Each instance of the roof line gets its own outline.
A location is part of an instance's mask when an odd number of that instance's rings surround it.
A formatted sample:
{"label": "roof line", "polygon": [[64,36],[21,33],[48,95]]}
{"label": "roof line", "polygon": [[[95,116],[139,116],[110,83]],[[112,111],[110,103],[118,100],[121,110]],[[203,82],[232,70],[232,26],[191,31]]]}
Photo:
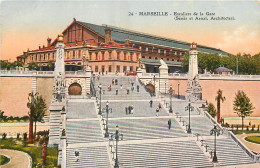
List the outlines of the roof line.
{"label": "roof line", "polygon": [[[170,38],[168,38],[161,36],[154,35],[147,33],[145,33],[137,31],[127,29],[114,26],[111,26],[106,24],[102,24],[103,27],[113,28],[111,29],[116,30],[120,32],[128,32],[130,33],[142,35],[150,37],[164,40],[169,41],[173,41],[179,43],[186,44],[190,45],[190,43],[185,41],[178,40]],[[221,50],[216,48],[210,47],[203,45],[199,45],[197,46],[202,47],[216,50],[223,51]]]}
{"label": "roof line", "polygon": [[80,23],[80,21],[76,21],[77,23],[91,31],[93,33],[99,36],[104,39],[104,37],[98,33],[84,25],[85,24]]}

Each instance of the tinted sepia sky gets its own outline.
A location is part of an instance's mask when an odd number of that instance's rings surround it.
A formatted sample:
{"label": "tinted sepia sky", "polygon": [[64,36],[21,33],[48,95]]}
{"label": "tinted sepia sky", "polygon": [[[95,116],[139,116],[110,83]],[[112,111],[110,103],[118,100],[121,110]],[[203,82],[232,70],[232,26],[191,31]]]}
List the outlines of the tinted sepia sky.
{"label": "tinted sepia sky", "polygon": [[[199,44],[222,49],[227,52],[234,54],[239,52],[244,53],[256,54],[260,52],[260,1],[242,1],[238,2],[232,1],[146,1],[75,1],[37,1],[33,0],[19,1],[0,1],[1,47],[1,59],[7,60],[11,59],[11,61],[15,60],[16,56],[21,55],[23,51],[37,49],[39,45],[46,45],[46,40],[48,37],[55,39],[73,20],[75,18],[80,21],[87,22],[100,25],[105,24],[165,37],[179,40],[189,42],[195,41]],[[207,14],[205,12],[215,13],[214,17],[234,17],[236,20],[210,20],[211,16],[207,16],[209,20],[194,20],[194,12]],[[191,13],[193,16],[193,20],[179,20],[175,20],[174,12],[183,13]],[[168,16],[139,16],[139,12],[168,12]],[[129,16],[129,12],[133,12],[135,16]]]}

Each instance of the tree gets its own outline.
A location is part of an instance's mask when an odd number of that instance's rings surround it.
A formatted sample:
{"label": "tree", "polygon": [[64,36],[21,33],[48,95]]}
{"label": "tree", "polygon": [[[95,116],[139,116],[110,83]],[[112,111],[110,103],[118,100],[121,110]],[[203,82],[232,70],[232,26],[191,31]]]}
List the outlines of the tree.
{"label": "tree", "polygon": [[222,90],[219,89],[217,92],[217,97],[216,95],[215,99],[217,102],[217,122],[220,123],[220,101],[222,101],[222,104],[225,100],[225,97],[223,97],[223,93]]}
{"label": "tree", "polygon": [[41,97],[43,96],[39,96],[37,95],[36,97],[34,107],[35,105],[35,110],[33,114],[32,112],[32,117],[35,123],[35,128],[34,132],[36,136],[36,122],[41,122],[45,114],[47,107],[45,102],[43,98]]}
{"label": "tree", "polygon": [[50,72],[51,71],[53,70],[53,64],[50,60],[50,62],[48,62],[47,66]]}
{"label": "tree", "polygon": [[215,117],[217,113],[216,114],[216,109],[212,103],[209,103],[208,106],[207,110],[208,108],[208,112],[214,119]]}
{"label": "tree", "polygon": [[33,62],[29,63],[28,66],[29,70],[37,70],[38,66],[37,63]]}
{"label": "tree", "polygon": [[250,100],[247,96],[243,91],[238,91],[238,93],[236,95],[233,105],[233,109],[238,116],[242,118],[242,129],[243,131],[244,123],[244,118],[248,116],[250,116],[251,113],[253,113],[253,109],[254,109],[253,105],[250,101]]}

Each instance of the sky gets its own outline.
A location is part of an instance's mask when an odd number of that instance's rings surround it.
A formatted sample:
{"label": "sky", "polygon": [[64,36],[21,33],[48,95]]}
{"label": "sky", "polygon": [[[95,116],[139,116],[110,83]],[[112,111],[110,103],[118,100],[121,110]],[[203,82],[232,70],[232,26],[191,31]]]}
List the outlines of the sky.
{"label": "sky", "polygon": [[[1,60],[7,60],[14,61],[18,55],[22,55],[24,51],[37,49],[39,45],[46,45],[48,36],[54,40],[76,17],[76,20],[100,25],[105,24],[119,27],[155,35],[183,41],[188,42],[197,42],[198,44],[217,48],[232,54],[243,53],[255,54],[260,52],[260,1],[197,1],[193,0],[181,1],[85,1],[72,1],[68,0],[60,1],[61,0],[53,1],[28,0],[20,1],[8,1],[0,0],[0,4]],[[140,16],[139,12],[168,12],[168,16]],[[186,16],[186,20],[176,20],[175,12],[180,13],[190,13],[191,16]],[[233,17],[235,20],[209,20],[213,17]],[[204,18],[206,15],[208,20],[195,20],[196,16]],[[198,14],[194,16],[194,11]],[[212,14],[207,16],[207,12]],[[133,16],[128,15],[133,12]]]}

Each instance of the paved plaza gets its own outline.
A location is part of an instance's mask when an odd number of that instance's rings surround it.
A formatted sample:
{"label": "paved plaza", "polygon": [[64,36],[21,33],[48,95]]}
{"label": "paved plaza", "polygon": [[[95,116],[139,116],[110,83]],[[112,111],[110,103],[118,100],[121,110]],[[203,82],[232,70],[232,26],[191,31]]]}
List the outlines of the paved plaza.
{"label": "paved plaza", "polygon": [[[217,166],[221,167],[248,164],[254,164],[254,161],[247,155],[245,151],[241,148],[229,137],[222,132],[217,138],[217,150],[218,164],[213,164],[211,155],[209,151],[214,149],[214,136],[210,134],[210,130],[214,127],[214,123],[201,112],[196,110],[190,112],[191,129],[192,133],[188,135],[186,130],[189,118],[189,112],[184,108],[188,105],[187,101],[174,98],[172,101],[173,113],[169,113],[170,100],[170,96],[158,96],[152,97],[135,77],[117,76],[100,76],[100,79],[95,79],[94,84],[96,95],[96,99],[70,99],[67,101],[66,122],[66,135],[67,139],[66,158],[66,167],[113,167],[116,159],[116,147],[118,147],[117,154],[119,165],[121,167],[166,167],[212,167]],[[117,146],[115,141],[111,139],[111,135],[115,133],[117,125],[119,128],[119,133],[123,135]],[[102,115],[99,115],[100,91],[99,85],[102,86],[101,93],[101,101]],[[106,130],[106,121],[108,124],[109,139],[104,137]],[[106,120],[106,109],[107,101],[109,109],[108,122]],[[191,103],[196,109],[200,109],[201,103]],[[118,79],[118,85],[112,84],[112,79]],[[160,102],[161,107],[157,117],[156,110]],[[150,104],[151,99],[153,103],[151,108]],[[135,89],[139,86],[139,92]],[[129,87],[131,92],[127,94]],[[133,85],[135,90],[130,89]],[[129,106],[134,107],[129,110]],[[170,119],[171,125],[168,124]],[[119,90],[117,94],[115,90]]]}

